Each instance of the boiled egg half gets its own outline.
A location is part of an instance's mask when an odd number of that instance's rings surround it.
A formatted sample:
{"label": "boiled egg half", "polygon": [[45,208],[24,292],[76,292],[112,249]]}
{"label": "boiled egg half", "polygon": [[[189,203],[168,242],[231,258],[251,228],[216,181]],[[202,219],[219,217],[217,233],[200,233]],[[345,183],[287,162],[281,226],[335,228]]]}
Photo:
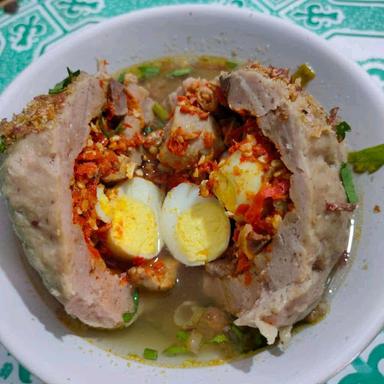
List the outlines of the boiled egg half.
{"label": "boiled egg half", "polygon": [[182,183],[177,186],[168,192],[163,204],[161,215],[161,230],[164,241],[172,255],[179,261],[188,266],[194,266],[203,265],[217,258],[227,249],[230,237],[230,223],[224,208],[215,197],[203,197],[199,195],[199,186],[188,183]]}
{"label": "boiled egg half", "polygon": [[134,257],[141,257],[146,259],[150,259],[158,255],[163,245],[160,233],[160,219],[161,205],[164,197],[162,191],[152,182],[139,177],[135,177],[130,180],[123,183],[112,189],[105,191],[103,186],[99,186],[97,192],[97,200],[96,211],[100,219],[107,223],[111,223],[111,227],[108,233],[107,244],[113,254],[120,258],[129,260]]}
{"label": "boiled egg half", "polygon": [[242,204],[250,204],[253,198],[259,191],[262,185],[263,171],[262,164],[256,161],[244,159],[240,150],[237,150],[224,159],[220,161],[218,169],[212,172],[210,176],[213,186],[213,191],[216,196],[229,212],[235,213],[238,207]]}

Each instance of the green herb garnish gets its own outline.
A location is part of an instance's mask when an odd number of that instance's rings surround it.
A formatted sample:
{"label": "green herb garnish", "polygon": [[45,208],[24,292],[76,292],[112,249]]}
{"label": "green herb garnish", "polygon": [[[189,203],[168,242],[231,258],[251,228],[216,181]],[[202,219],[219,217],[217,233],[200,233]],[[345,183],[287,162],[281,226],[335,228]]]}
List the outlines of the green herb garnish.
{"label": "green herb garnish", "polygon": [[100,130],[101,130],[105,137],[109,138],[113,136],[113,135],[112,131],[109,130],[107,122],[105,117],[104,116],[100,116],[97,121],[97,124]]}
{"label": "green herb garnish", "polygon": [[133,293],[132,297],[134,305],[134,311],[132,312],[127,312],[122,315],[124,323],[128,323],[131,322],[131,321],[137,312],[139,304],[139,294],[138,290],[135,290]]}
{"label": "green herb garnish", "polygon": [[143,135],[146,136],[153,132],[153,128],[150,126],[148,126],[144,128],[143,131]]}
{"label": "green herb garnish", "polygon": [[155,115],[162,121],[165,121],[169,119],[169,115],[167,111],[160,103],[156,102],[153,105],[152,110]]}
{"label": "green herb garnish", "polygon": [[230,326],[230,330],[233,334],[238,341],[244,337],[244,334],[240,327],[236,326],[235,324],[231,324]]}
{"label": "green herb garnish", "polygon": [[229,60],[227,60],[225,64],[228,69],[231,70],[232,70],[237,68],[239,64],[237,62]]}
{"label": "green herb garnish", "polygon": [[189,337],[189,332],[182,330],[181,330],[177,332],[176,337],[179,340],[183,342],[187,341]]}
{"label": "green herb garnish", "polygon": [[267,340],[263,337],[258,329],[249,327],[241,327],[234,325],[236,324],[231,324],[228,334],[229,339],[234,345],[241,353],[245,353],[256,350],[267,345]]}
{"label": "green herb garnish", "polygon": [[145,348],[143,353],[143,357],[148,360],[157,360],[158,358],[158,351],[150,348]]}
{"label": "green herb garnish", "polygon": [[353,170],[358,173],[362,173],[366,172],[371,173],[376,172],[380,167],[384,165],[384,143],[379,145],[375,146],[363,149],[363,150],[351,152],[348,155],[348,162],[353,166]]}
{"label": "green herb garnish", "polygon": [[118,134],[122,133],[125,129],[126,128],[124,123],[122,120],[116,127],[113,131],[114,134]]}
{"label": "green herb garnish", "polygon": [[124,69],[120,71],[119,75],[117,77],[117,81],[121,83],[122,84],[124,84],[125,76],[127,74],[132,74],[134,75],[140,80],[144,78],[142,71],[140,71],[138,67],[134,66],[133,67],[129,67]]}
{"label": "green herb garnish", "polygon": [[154,121],[153,121],[151,125],[152,126],[152,130],[155,130],[159,129],[164,128],[166,122],[159,119]]}
{"label": "green herb garnish", "polygon": [[338,124],[337,124],[335,128],[338,141],[340,142],[344,140],[347,132],[351,131],[351,127],[350,126],[347,122],[343,121]]}
{"label": "green herb garnish", "polygon": [[124,323],[129,323],[132,319],[134,315],[134,313],[132,312],[127,312],[123,314],[123,319]]}
{"label": "green herb garnish", "polygon": [[216,344],[220,344],[225,343],[229,341],[228,337],[224,334],[218,334],[208,341],[210,343]]}
{"label": "green herb garnish", "polygon": [[291,82],[295,82],[296,79],[300,78],[301,80],[301,86],[304,87],[312,80],[316,77],[316,74],[314,70],[308,64],[304,63],[305,64],[301,64],[291,77]]}
{"label": "green herb garnish", "polygon": [[176,69],[172,71],[167,75],[170,77],[174,77],[172,78],[178,77],[182,77],[187,75],[191,73],[192,72],[192,68],[188,67],[184,68]]}
{"label": "green herb garnish", "polygon": [[343,163],[340,169],[340,178],[344,187],[347,199],[349,203],[356,204],[358,200],[353,181],[352,173],[350,169],[346,163]]}
{"label": "green herb garnish", "polygon": [[160,73],[160,68],[156,66],[148,65],[142,65],[138,67],[139,70],[141,75],[140,78],[144,78],[145,79],[156,76],[157,75]]}
{"label": "green herb garnish", "polygon": [[189,353],[189,351],[186,346],[174,345],[169,346],[171,347],[166,348],[163,352],[163,354],[169,357],[172,357]]}
{"label": "green herb garnish", "polygon": [[106,138],[110,138],[115,135],[121,133],[125,130],[125,126],[123,121],[122,121],[113,129],[109,128],[107,121],[105,117],[101,115],[98,119],[97,124],[100,129]]}
{"label": "green herb garnish", "polygon": [[117,79],[118,82],[122,84],[124,83],[125,76],[127,72],[127,70],[122,70],[124,71],[121,71]]}
{"label": "green herb garnish", "polygon": [[64,91],[68,85],[72,83],[74,79],[80,75],[80,70],[73,72],[67,67],[68,76],[63,80],[55,85],[53,88],[49,89],[49,94],[56,94],[60,93]]}
{"label": "green herb garnish", "polygon": [[0,136],[0,153],[4,153],[7,147],[6,140],[5,142],[5,138],[4,136]]}

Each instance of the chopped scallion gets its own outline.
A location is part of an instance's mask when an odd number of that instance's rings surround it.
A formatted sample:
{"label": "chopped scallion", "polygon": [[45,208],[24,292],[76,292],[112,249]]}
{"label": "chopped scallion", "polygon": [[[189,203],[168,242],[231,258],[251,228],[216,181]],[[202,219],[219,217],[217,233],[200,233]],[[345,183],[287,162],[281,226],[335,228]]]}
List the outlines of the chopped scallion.
{"label": "chopped scallion", "polygon": [[132,312],[127,312],[123,314],[123,319],[124,323],[129,323],[132,319],[134,315],[134,313]]}
{"label": "chopped scallion", "polygon": [[346,163],[343,163],[340,169],[340,177],[345,190],[346,196],[349,203],[356,204],[358,200],[358,199],[354,186],[353,180],[352,173],[350,169]]}
{"label": "chopped scallion", "polygon": [[123,132],[125,129],[126,128],[122,120],[113,131],[114,134],[118,134]]}
{"label": "chopped scallion", "polygon": [[237,62],[229,60],[227,60],[225,64],[226,64],[226,67],[230,70],[232,70],[237,68],[239,64]]}
{"label": "chopped scallion", "polygon": [[125,130],[125,126],[123,121],[122,121],[113,129],[109,128],[108,125],[106,118],[104,116],[100,116],[97,123],[100,129],[106,138],[110,138],[115,135],[121,133]]}
{"label": "chopped scallion", "polygon": [[117,81],[122,84],[124,83],[125,76],[127,72],[126,70],[122,70],[124,71],[120,72],[119,77],[118,75]]}
{"label": "chopped scallion", "polygon": [[191,73],[193,68],[187,67],[184,68],[176,69],[169,73],[168,77],[182,77],[187,75]]}
{"label": "chopped scallion", "polygon": [[143,131],[143,135],[146,136],[151,133],[153,132],[153,128],[150,126],[148,126],[144,128]]}
{"label": "chopped scallion", "polygon": [[139,294],[137,290],[136,289],[133,293],[132,298],[134,306],[134,308],[133,312],[128,312],[124,313],[122,317],[124,322],[127,323],[131,322],[131,321],[137,312],[139,304]]}
{"label": "chopped scallion", "polygon": [[239,327],[234,324],[231,324],[230,327],[231,332],[233,332],[233,334],[234,334],[236,338],[240,339],[244,336],[243,333]]}
{"label": "chopped scallion", "polygon": [[166,122],[165,121],[161,121],[160,119],[153,121],[151,125],[152,126],[152,130],[156,130],[159,129],[164,128]]}
{"label": "chopped scallion", "polygon": [[220,344],[225,343],[229,341],[228,337],[224,334],[219,334],[213,337],[213,338],[209,340],[209,343]]}
{"label": "chopped scallion", "polygon": [[137,289],[135,289],[133,293],[133,301],[135,309],[136,310],[137,310],[139,303],[139,293]]}
{"label": "chopped scallion", "polygon": [[143,353],[143,357],[148,360],[157,360],[158,358],[158,351],[150,348],[145,348]]}
{"label": "chopped scallion", "polygon": [[358,173],[362,173],[366,172],[371,173],[375,172],[384,165],[384,143],[376,146],[371,147],[358,151],[348,153],[348,162],[353,166],[353,170]]}
{"label": "chopped scallion", "polygon": [[100,130],[101,130],[105,137],[109,138],[114,135],[113,134],[113,133],[109,131],[106,120],[104,116],[100,116],[97,121],[97,124]]}
{"label": "chopped scallion", "polygon": [[72,71],[67,67],[68,76],[63,80],[55,85],[52,89],[49,89],[49,94],[56,94],[60,93],[64,91],[68,85],[72,83],[74,79],[80,75],[80,70],[74,71],[75,72]]}
{"label": "chopped scallion", "polygon": [[148,65],[142,65],[138,67],[138,68],[143,79],[144,78],[148,78],[153,77],[159,74],[160,72],[160,68],[156,66]]}
{"label": "chopped scallion", "polygon": [[308,64],[304,63],[305,64],[301,64],[291,77],[291,82],[295,82],[296,79],[300,78],[301,80],[301,86],[304,87],[312,80],[316,77],[316,74],[314,70]]}
{"label": "chopped scallion", "polygon": [[171,357],[185,354],[189,353],[188,349],[184,346],[176,345],[172,345],[164,350],[163,353],[165,355],[169,357]]}
{"label": "chopped scallion", "polygon": [[345,139],[346,133],[347,132],[351,131],[351,127],[350,126],[347,122],[343,121],[335,126],[337,138],[339,142],[343,141]]}
{"label": "chopped scallion", "polygon": [[156,102],[153,105],[152,110],[155,115],[162,121],[165,121],[169,119],[169,115],[167,111],[160,103]]}
{"label": "chopped scallion", "polygon": [[189,332],[182,330],[181,330],[177,332],[176,337],[179,340],[183,342],[187,341],[189,337]]}
{"label": "chopped scallion", "polygon": [[247,327],[239,327],[234,324],[230,324],[230,329],[228,333],[229,339],[240,352],[243,353],[256,350],[266,345],[267,344],[266,340],[260,333],[258,329]]}
{"label": "chopped scallion", "polygon": [[4,136],[0,136],[0,153],[4,153],[7,147],[6,143],[5,138]]}

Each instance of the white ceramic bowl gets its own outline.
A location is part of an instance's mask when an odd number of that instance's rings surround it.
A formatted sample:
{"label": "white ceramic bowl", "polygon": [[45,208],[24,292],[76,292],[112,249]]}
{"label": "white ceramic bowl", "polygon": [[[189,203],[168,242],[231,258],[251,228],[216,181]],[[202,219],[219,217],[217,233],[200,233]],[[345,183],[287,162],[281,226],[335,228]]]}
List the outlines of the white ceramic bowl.
{"label": "white ceramic bowl", "polygon": [[[163,369],[126,361],[99,350],[73,334],[57,320],[52,306],[31,283],[18,243],[13,234],[2,201],[0,207],[0,341],[26,366],[48,384],[121,383],[207,383],[310,384],[323,382],[355,357],[379,331],[384,319],[383,259],[381,250],[384,246],[382,217],[372,213],[373,206],[381,199],[384,187],[382,171],[371,177],[358,177],[358,188],[364,196],[362,230],[357,248],[357,256],[346,279],[333,298],[331,311],[325,320],[294,337],[287,351],[280,355],[266,351],[252,358],[217,367],[186,369]],[[384,105],[382,93],[359,68],[328,47],[323,40],[282,20],[232,8],[215,6],[179,6],[154,9],[132,13],[105,22],[75,34],[38,60],[20,75],[0,98],[0,116],[4,117],[20,110],[32,96],[42,93],[65,76],[65,66],[95,72],[96,58],[105,58],[110,62],[112,70],[136,62],[160,56],[181,53],[228,55],[234,50],[243,58],[256,58],[263,62],[293,68],[303,62],[310,62],[316,70],[317,78],[310,86],[310,90],[328,108],[340,105],[342,116],[352,125],[353,131],[347,137],[351,147],[358,148],[384,142]]]}

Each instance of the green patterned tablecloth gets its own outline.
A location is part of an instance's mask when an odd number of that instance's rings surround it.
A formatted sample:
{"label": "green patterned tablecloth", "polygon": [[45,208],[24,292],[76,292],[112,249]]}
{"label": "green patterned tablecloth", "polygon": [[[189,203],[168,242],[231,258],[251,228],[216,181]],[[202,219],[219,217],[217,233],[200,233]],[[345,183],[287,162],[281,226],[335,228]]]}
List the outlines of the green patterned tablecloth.
{"label": "green patterned tablecloth", "polygon": [[[170,4],[199,3],[217,3],[249,8],[258,12],[275,15],[293,22],[324,37],[329,44],[337,48],[348,57],[358,63],[371,75],[372,79],[384,90],[384,0],[223,0],[219,1],[211,0],[42,0],[21,0],[19,11],[14,15],[6,15],[0,9],[0,92],[11,82],[14,77],[36,58],[44,53],[48,47],[75,30],[113,16],[139,9]],[[327,384],[384,384],[384,364],[380,364],[384,357],[384,333],[381,333],[367,349],[346,368]],[[23,383],[41,384],[40,380],[34,377],[23,367],[0,345],[0,383],[16,384]]]}

